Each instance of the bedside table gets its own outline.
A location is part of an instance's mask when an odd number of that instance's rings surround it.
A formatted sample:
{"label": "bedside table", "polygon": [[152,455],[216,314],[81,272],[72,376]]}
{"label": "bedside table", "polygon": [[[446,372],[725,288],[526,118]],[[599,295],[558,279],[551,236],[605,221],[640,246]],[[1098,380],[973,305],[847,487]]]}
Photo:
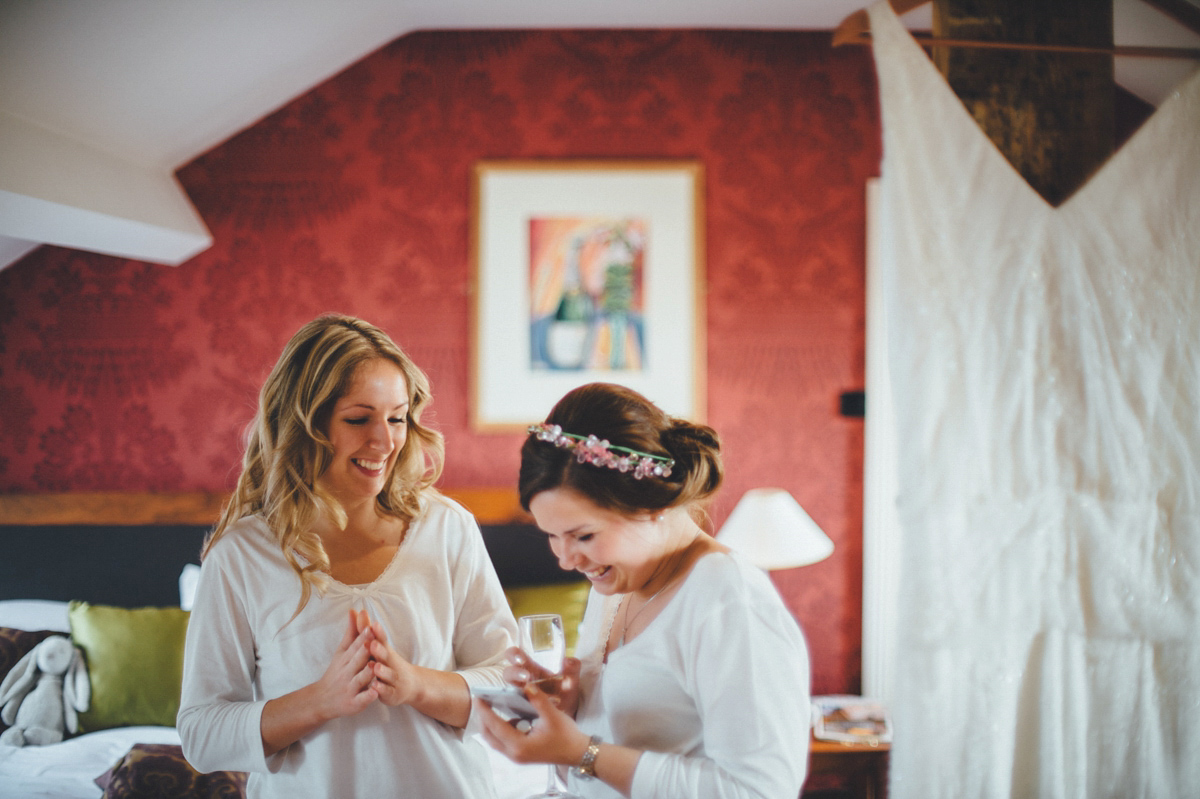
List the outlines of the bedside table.
{"label": "bedside table", "polygon": [[876,746],[861,744],[845,744],[840,742],[820,740],[810,736],[809,776],[834,775],[845,780],[852,795],[864,799],[886,799],[890,745],[882,742]]}

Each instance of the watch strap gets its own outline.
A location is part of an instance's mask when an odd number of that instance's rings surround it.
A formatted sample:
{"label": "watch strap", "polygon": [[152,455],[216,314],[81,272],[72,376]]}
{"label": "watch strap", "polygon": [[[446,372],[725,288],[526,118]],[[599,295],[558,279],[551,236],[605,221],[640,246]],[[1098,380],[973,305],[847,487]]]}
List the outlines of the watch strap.
{"label": "watch strap", "polygon": [[601,740],[600,736],[592,735],[589,744],[583,755],[580,765],[575,769],[576,775],[584,779],[591,779],[595,777],[595,761],[599,751]]}

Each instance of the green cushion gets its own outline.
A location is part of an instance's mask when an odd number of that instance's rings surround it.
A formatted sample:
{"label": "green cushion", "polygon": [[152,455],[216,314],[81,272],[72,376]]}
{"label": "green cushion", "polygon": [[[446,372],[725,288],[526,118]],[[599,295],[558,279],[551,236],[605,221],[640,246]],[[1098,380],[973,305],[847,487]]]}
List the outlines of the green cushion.
{"label": "green cushion", "polygon": [[127,609],[75,601],[69,604],[68,614],[73,642],[85,653],[91,687],[91,702],[88,710],[80,714],[80,727],[87,732],[122,726],[145,725],[174,726],[180,700],[184,645],[189,613],[177,607]]}
{"label": "green cushion", "polygon": [[573,656],[579,625],[582,620],[591,584],[585,581],[505,588],[505,594],[515,617],[546,613],[556,613],[562,616],[568,654]]}

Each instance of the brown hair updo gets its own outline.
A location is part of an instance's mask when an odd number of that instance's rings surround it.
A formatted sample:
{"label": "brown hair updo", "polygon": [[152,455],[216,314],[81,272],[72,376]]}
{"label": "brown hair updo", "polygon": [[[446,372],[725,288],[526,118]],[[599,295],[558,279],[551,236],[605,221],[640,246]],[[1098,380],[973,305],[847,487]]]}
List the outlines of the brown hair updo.
{"label": "brown hair updo", "polygon": [[590,383],[568,392],[552,409],[545,423],[559,425],[563,431],[582,436],[594,435],[614,445],[675,460],[670,476],[635,479],[632,474],[577,461],[573,452],[531,435],[522,445],[519,490],[521,506],[528,511],[532,498],[540,492],[562,487],[573,489],[600,507],[628,516],[686,506],[702,515],[704,503],[718,490],[723,478],[719,437],[714,429],[667,415],[647,398],[627,387],[608,383]]}

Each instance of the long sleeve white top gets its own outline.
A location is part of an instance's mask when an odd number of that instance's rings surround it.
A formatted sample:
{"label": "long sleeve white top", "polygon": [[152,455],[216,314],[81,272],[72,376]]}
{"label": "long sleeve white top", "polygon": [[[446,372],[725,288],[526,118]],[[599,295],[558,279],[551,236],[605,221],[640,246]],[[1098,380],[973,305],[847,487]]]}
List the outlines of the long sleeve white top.
{"label": "long sleeve white top", "polygon": [[320,679],[345,632],[350,608],[365,608],[383,627],[396,652],[418,666],[459,673],[469,685],[502,684],[503,652],[516,641],[516,626],[473,517],[450,499],[435,497],[424,499],[422,514],[412,521],[395,557],[374,582],[354,587],[332,581],[324,594],[315,593],[294,620],[301,584],[261,517],[247,517],[231,526],[204,559],[186,640],[182,698],[178,726],[186,758],[200,771],[233,770],[249,772],[248,798],[417,796],[427,799],[495,796],[487,758],[477,739],[406,706],[390,707],[377,701],[358,714],[333,720],[270,758],[264,756],[259,723],[266,702]]}
{"label": "long sleeve white top", "polygon": [[[581,729],[608,742],[643,750],[632,781],[632,799],[796,799],[806,774],[811,712],[809,658],[803,635],[766,574],[736,554],[712,553],[701,558],[666,607],[636,638],[610,653],[606,665],[602,657],[620,598],[592,593],[580,631],[578,650],[582,654],[581,703],[576,719]],[[598,780],[582,780],[571,775],[571,789],[589,799],[616,799],[621,795]]]}

